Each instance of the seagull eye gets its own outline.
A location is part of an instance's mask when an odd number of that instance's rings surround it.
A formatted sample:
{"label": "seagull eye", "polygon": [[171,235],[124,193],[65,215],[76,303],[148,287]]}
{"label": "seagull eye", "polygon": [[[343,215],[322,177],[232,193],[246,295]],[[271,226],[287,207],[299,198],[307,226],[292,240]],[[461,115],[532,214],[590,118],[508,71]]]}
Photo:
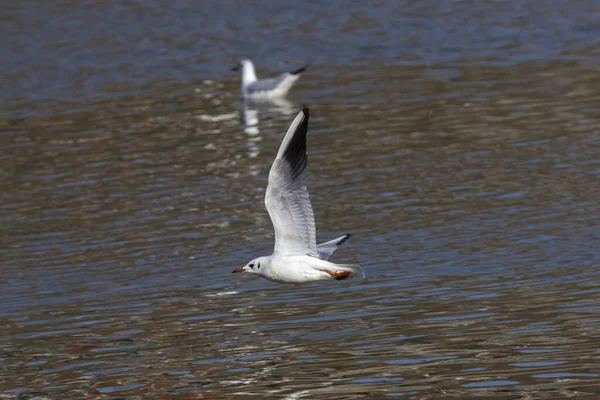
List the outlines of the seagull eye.
{"label": "seagull eye", "polygon": [[249,264],[250,269],[251,268],[255,267],[254,266],[253,262],[252,264]]}

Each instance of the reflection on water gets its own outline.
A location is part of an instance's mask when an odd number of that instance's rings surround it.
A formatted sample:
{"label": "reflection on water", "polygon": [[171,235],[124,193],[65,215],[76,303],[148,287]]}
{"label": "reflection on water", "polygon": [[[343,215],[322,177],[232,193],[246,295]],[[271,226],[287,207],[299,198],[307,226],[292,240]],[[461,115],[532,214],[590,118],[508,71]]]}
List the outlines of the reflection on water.
{"label": "reflection on water", "polygon": [[[223,2],[202,10],[193,2],[179,1],[167,7],[154,1],[119,4],[45,3],[34,9],[11,1],[1,12],[9,30],[0,71],[7,83],[0,119],[1,260],[0,269],[0,395],[7,399],[268,398],[306,399],[393,398],[597,399],[600,393],[600,366],[595,351],[600,345],[599,231],[600,193],[598,78],[597,3],[588,2],[543,3],[448,2],[441,8],[415,2],[352,3],[340,14],[338,4],[278,4],[259,11],[247,4]],[[267,173],[285,129],[303,104],[311,107],[311,128],[308,140],[310,186],[321,240],[349,231],[353,238],[333,256],[337,262],[356,260],[366,269],[368,280],[352,285],[327,282],[295,287],[278,285],[256,278],[238,279],[229,272],[256,254],[271,251],[273,230],[263,204]],[[238,81],[225,68],[250,49],[276,72],[280,63],[309,53],[316,62],[285,103],[239,103]]]}
{"label": "reflection on water", "polygon": [[255,136],[260,133],[259,126],[259,115],[258,110],[254,108],[250,108],[246,101],[242,101],[242,125],[245,132],[250,136]]}
{"label": "reflection on water", "polygon": [[260,135],[260,115],[261,111],[265,115],[264,118],[268,118],[274,114],[283,116],[287,116],[296,113],[298,109],[293,103],[284,98],[274,98],[259,101],[255,100],[245,100],[241,102],[242,127],[244,131],[248,136],[248,157],[253,158],[258,157],[260,153],[260,148],[258,144],[262,139]]}

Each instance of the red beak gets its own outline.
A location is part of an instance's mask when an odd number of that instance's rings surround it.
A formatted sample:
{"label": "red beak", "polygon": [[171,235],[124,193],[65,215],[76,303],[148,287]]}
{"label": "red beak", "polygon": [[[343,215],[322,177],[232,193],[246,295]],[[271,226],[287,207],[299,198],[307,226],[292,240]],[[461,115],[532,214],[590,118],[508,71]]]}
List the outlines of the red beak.
{"label": "red beak", "polygon": [[246,271],[242,268],[238,268],[234,270],[233,269],[233,273],[244,272]]}

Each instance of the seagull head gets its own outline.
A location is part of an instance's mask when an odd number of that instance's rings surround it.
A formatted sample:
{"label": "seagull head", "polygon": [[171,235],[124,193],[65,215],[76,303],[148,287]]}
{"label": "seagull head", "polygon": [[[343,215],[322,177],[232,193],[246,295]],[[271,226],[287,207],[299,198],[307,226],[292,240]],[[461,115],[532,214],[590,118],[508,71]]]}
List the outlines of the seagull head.
{"label": "seagull head", "polygon": [[242,59],[234,66],[233,66],[231,70],[233,71],[237,71],[241,69],[245,69],[249,67],[252,67],[253,70],[253,64],[249,59]]}
{"label": "seagull head", "polygon": [[245,265],[244,267],[233,270],[233,273],[244,272],[254,273],[261,274],[267,264],[268,266],[268,261],[267,257],[260,257],[255,259],[254,259]]}

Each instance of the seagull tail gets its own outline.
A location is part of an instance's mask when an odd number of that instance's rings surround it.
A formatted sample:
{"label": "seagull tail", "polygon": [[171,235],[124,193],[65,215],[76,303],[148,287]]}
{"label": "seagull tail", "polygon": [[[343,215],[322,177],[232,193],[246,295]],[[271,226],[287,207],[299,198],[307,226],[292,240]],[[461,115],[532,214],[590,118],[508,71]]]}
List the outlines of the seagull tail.
{"label": "seagull tail", "polygon": [[346,271],[351,273],[351,278],[358,280],[362,280],[365,279],[365,273],[362,268],[358,265],[354,264],[334,264],[336,268],[337,271]]}
{"label": "seagull tail", "polygon": [[308,68],[309,64],[307,64],[302,67],[290,72],[291,75],[298,75],[305,71]]}

